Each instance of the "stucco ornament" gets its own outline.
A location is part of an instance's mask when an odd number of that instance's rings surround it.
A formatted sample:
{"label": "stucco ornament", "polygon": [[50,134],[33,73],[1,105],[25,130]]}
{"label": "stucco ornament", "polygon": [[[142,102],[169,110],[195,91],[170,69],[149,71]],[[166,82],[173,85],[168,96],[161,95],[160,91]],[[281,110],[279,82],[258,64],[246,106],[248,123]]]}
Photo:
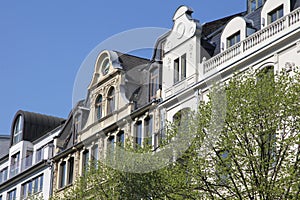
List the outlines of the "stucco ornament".
{"label": "stucco ornament", "polygon": [[165,50],[165,52],[167,52],[171,50],[181,44],[185,41],[192,37],[196,34],[201,31],[201,27],[198,21],[192,18],[191,15],[194,11],[192,9],[186,6],[180,6],[175,13],[173,18],[174,24],[171,32],[167,39]]}

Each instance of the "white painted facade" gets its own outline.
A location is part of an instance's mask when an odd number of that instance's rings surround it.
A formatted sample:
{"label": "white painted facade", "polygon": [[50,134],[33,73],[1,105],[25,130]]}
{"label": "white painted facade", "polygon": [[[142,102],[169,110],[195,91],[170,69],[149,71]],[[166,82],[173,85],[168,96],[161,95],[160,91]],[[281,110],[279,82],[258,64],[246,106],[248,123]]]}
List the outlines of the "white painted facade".
{"label": "white painted facade", "polygon": [[[54,148],[53,143],[54,137],[58,135],[61,128],[57,128],[50,132],[33,142],[25,141],[23,140],[14,145],[10,147],[9,154],[0,161],[0,172],[4,169],[8,169],[7,179],[2,181],[0,185],[0,199],[10,200],[11,198],[15,196],[17,200],[25,199],[31,196],[41,199],[48,200],[51,194],[52,176],[52,171],[50,159],[52,158]],[[15,166],[11,165],[14,154],[15,156],[18,152],[20,156],[19,161]],[[24,188],[25,186],[27,191],[31,186],[31,192],[24,196],[25,193]],[[30,156],[26,157],[26,153],[28,150],[34,153]],[[15,195],[9,197],[9,193],[15,190]]]}
{"label": "white painted facade", "polygon": [[[262,29],[247,35],[247,24],[252,24],[251,20],[238,16],[230,20],[223,29],[221,36],[220,53],[210,57],[203,49],[201,45],[199,31],[189,35],[184,30],[194,30],[190,27],[195,27],[196,20],[191,18],[191,10],[187,7],[182,7],[177,10],[174,16],[180,16],[179,18],[174,17],[174,26],[166,40],[166,44],[164,48],[163,62],[162,95],[163,101],[158,106],[160,110],[163,120],[172,121],[174,115],[179,111],[187,107],[196,110],[199,101],[208,101],[207,96],[210,88],[215,81],[223,82],[229,79],[235,72],[247,70],[258,70],[270,65],[274,66],[275,72],[284,69],[288,71],[295,66],[300,66],[300,8],[290,11],[290,1],[286,0],[278,1],[270,0],[262,6],[261,21],[268,17],[269,13],[283,4],[284,10],[284,16],[272,23],[264,25]],[[187,78],[178,82],[174,83],[174,60],[183,54],[187,54]],[[230,36],[240,30],[240,41],[229,48],[226,45],[227,40]],[[178,36],[186,36],[184,40]],[[202,28],[200,25],[199,29],[200,33]],[[181,28],[177,28],[179,23]]]}

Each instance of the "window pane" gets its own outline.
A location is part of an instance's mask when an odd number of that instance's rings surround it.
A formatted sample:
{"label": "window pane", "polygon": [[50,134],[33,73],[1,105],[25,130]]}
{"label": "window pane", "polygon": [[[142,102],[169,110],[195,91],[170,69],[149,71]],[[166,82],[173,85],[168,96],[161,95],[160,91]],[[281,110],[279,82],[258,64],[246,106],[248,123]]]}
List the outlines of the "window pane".
{"label": "window pane", "polygon": [[267,23],[271,23],[277,20],[283,16],[283,6],[281,6],[277,8],[268,14],[268,16],[269,22]]}
{"label": "window pane", "polygon": [[99,95],[96,101],[96,112],[97,118],[98,120],[102,118],[102,95]]}
{"label": "window pane", "polygon": [[186,54],[184,54],[181,58],[181,78],[182,80],[186,78]]}
{"label": "window pane", "polygon": [[231,36],[227,38],[227,48],[228,48],[234,45],[239,42],[240,42],[240,32],[238,32],[236,33]]}
{"label": "window pane", "polygon": [[24,199],[27,195],[27,184],[26,182],[23,186],[22,184],[22,196]]}
{"label": "window pane", "polygon": [[28,189],[27,187],[28,191],[28,194],[31,194],[32,192],[32,181],[31,181],[29,182],[28,183]]}
{"label": "window pane", "polygon": [[38,192],[39,188],[39,177],[38,177],[34,179],[34,188],[33,192],[35,193]]}
{"label": "window pane", "polygon": [[150,72],[150,100],[156,97],[156,93],[159,88],[159,79],[158,68],[156,68]]}
{"label": "window pane", "polygon": [[73,178],[74,164],[74,158],[70,158],[68,162],[69,171],[68,174],[68,184],[71,184],[73,182]]}
{"label": "window pane", "polygon": [[16,121],[14,129],[13,144],[15,144],[19,142],[20,140],[21,142],[22,136],[23,120],[23,117],[20,115],[19,115]]}
{"label": "window pane", "polygon": [[256,0],[252,0],[251,3],[251,11],[254,11],[256,8]]}
{"label": "window pane", "polygon": [[89,151],[85,151],[83,154],[83,172],[86,172],[88,170],[89,158]]}
{"label": "window pane", "polygon": [[36,163],[40,161],[44,158],[44,150],[45,149],[41,148],[37,150],[36,157]]}
{"label": "window pane", "polygon": [[107,114],[108,114],[112,113],[115,109],[115,92],[114,88],[111,88],[109,92],[108,93],[108,98],[107,96],[108,101]]}
{"label": "window pane", "polygon": [[124,147],[125,142],[124,131],[120,131],[118,135],[118,142],[119,146]]}
{"label": "window pane", "polygon": [[178,82],[179,80],[179,59],[175,59],[177,60],[174,60],[174,83]]}
{"label": "window pane", "polygon": [[136,145],[137,143],[140,147],[142,144],[142,123],[140,122],[139,121],[136,125],[136,134],[135,132],[136,141],[135,139]]}
{"label": "window pane", "polygon": [[66,168],[66,164],[64,161],[60,166],[60,187],[64,187],[65,186],[65,182]]}
{"label": "window pane", "polygon": [[145,120],[145,137],[147,140],[148,145],[152,145],[152,125],[153,127],[152,122],[152,117],[149,117],[149,118]]}
{"label": "window pane", "polygon": [[258,0],[258,7],[261,7],[263,3],[263,0]]}
{"label": "window pane", "polygon": [[39,187],[39,191],[42,191],[43,189],[43,175],[40,176]]}

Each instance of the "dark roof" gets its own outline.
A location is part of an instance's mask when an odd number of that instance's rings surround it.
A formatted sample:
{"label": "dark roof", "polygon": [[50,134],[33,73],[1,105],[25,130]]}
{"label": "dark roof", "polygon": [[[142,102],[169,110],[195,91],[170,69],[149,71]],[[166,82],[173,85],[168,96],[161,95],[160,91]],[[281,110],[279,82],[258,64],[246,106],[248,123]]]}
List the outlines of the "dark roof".
{"label": "dark roof", "polygon": [[15,116],[12,125],[11,132],[11,136],[13,136],[14,126],[16,120],[18,116],[22,115],[23,117],[23,140],[29,141],[32,142],[37,139],[44,135],[46,133],[54,129],[62,124],[65,120],[66,119],[46,115],[37,113],[20,110],[15,114]]}
{"label": "dark roof", "polygon": [[144,66],[148,64],[150,61],[149,59],[138,57],[133,55],[125,54],[120,52],[114,51],[117,53],[119,61],[125,71],[131,70],[140,66]]}
{"label": "dark roof", "polygon": [[9,152],[10,140],[10,136],[8,135],[0,135],[0,149],[1,147],[0,155],[0,159],[7,155]]}
{"label": "dark roof", "polygon": [[125,74],[124,81],[124,82],[121,86],[121,93],[125,94],[125,96],[129,101],[133,101],[136,105],[136,109],[148,103],[148,72],[147,68],[150,64],[151,63],[149,59],[142,58],[135,56],[118,52],[115,52],[118,54],[118,58],[120,63],[121,64]]}
{"label": "dark roof", "polygon": [[300,0],[291,0],[291,10],[295,10],[296,8],[300,7]]}
{"label": "dark roof", "polygon": [[206,36],[206,37],[208,36],[222,27],[227,24],[230,20],[234,18],[234,17],[241,16],[245,15],[245,12],[240,12],[242,13],[239,13],[229,16],[219,19],[209,22],[206,23],[202,25],[202,35]]}

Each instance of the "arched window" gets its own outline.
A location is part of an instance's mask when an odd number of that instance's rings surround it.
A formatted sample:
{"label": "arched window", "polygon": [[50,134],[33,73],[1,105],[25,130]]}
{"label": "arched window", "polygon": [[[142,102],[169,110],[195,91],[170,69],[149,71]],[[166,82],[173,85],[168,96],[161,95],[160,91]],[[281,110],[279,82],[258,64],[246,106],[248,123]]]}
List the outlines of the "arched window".
{"label": "arched window", "polygon": [[20,114],[17,118],[17,119],[14,125],[13,140],[13,144],[15,144],[19,142],[20,140],[21,142],[22,136],[23,122],[23,118]]}
{"label": "arched window", "polygon": [[181,126],[186,127],[188,123],[188,117],[191,111],[191,109],[189,108],[184,108],[178,111],[178,112],[174,114],[173,118],[173,122],[178,126]]}
{"label": "arched window", "polygon": [[97,117],[98,120],[102,118],[102,95],[99,95],[96,101],[96,106],[95,104],[96,109],[96,113]]}
{"label": "arched window", "polygon": [[111,87],[108,93],[107,100],[107,114],[108,114],[112,113],[115,109],[115,90],[112,86],[112,89]]}

